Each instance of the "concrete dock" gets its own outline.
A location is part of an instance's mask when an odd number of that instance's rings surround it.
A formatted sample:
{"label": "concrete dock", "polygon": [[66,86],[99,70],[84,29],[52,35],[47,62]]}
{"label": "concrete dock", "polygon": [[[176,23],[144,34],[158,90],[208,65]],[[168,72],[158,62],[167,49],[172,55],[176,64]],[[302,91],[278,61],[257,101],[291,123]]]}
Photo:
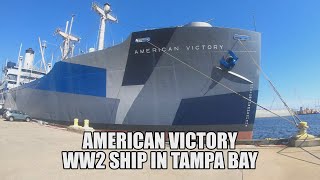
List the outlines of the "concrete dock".
{"label": "concrete dock", "polygon": [[154,179],[198,179],[200,180],[211,179],[256,180],[284,180],[288,179],[293,180],[299,180],[303,179],[314,180],[320,180],[320,147],[290,148],[282,146],[265,146],[261,147],[244,145],[237,146],[237,150],[259,150],[259,155],[257,162],[257,168],[253,170],[171,170],[170,161],[168,170],[150,170],[147,163],[144,170],[111,170],[108,168],[105,170],[64,170],[62,164],[61,151],[72,151],[81,150],[82,139],[82,135],[67,131],[62,128],[42,125],[32,122],[12,122],[0,120],[0,180],[13,179],[104,179]]}

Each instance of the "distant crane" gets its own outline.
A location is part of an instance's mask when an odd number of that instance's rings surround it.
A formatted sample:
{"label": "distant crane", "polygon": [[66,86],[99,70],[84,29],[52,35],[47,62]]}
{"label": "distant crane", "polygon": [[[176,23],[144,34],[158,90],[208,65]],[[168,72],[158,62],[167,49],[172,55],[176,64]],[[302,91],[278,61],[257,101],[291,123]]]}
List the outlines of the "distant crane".
{"label": "distant crane", "polygon": [[111,13],[111,8],[110,4],[106,3],[103,8],[101,8],[95,3],[93,3],[92,6],[93,10],[98,13],[99,16],[100,14],[100,22],[99,37],[98,46],[98,50],[100,50],[104,49],[105,30],[106,26],[106,21],[108,20],[114,22],[118,22],[117,18],[113,17],[110,13]]}
{"label": "distant crane", "polygon": [[64,42],[62,46],[60,47],[62,55],[62,60],[64,60],[68,58],[73,56],[74,52],[75,43],[80,41],[80,38],[77,37],[71,34],[72,27],[74,18],[74,16],[73,14],[71,21],[69,29],[69,33],[68,31],[69,21],[66,22],[66,25],[65,32],[58,28],[55,32],[55,34],[57,34],[61,36],[64,40]]}

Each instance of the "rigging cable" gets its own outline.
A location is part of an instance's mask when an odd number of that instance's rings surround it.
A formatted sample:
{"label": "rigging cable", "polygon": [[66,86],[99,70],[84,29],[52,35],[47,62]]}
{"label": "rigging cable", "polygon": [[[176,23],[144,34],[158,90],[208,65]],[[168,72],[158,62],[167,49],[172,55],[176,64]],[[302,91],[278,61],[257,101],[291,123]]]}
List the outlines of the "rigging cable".
{"label": "rigging cable", "polygon": [[189,68],[197,72],[205,77],[218,84],[222,86],[232,92],[246,100],[256,105],[266,111],[270,112],[270,113],[295,125],[295,126],[297,125],[295,121],[293,122],[287,118],[281,116],[275,113],[259,104],[244,96],[227,86],[223,84],[216,80],[204,73],[192,66],[176,57],[167,52],[162,50],[162,49],[150,42],[148,42],[149,44],[158,49],[164,53],[168,55],[179,62],[183,64]]}
{"label": "rigging cable", "polygon": [[285,106],[292,117],[294,121],[296,124],[297,125],[296,119],[300,121],[301,123],[301,119],[296,115],[295,115],[287,104],[282,97],[272,82],[265,73],[259,65],[255,60],[253,56],[248,51],[247,47],[238,39],[238,40],[243,47],[244,47],[246,51],[249,55],[251,58],[253,62],[257,67],[261,73],[262,73],[266,80],[267,80],[274,91],[278,96],[284,105]]}

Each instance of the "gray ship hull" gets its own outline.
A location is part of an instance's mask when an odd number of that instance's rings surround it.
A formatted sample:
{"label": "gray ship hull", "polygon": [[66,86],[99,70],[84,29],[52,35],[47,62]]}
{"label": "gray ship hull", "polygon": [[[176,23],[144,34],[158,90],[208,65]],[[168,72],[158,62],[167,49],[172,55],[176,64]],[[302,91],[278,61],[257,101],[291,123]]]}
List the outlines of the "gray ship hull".
{"label": "gray ship hull", "polygon": [[[10,90],[6,95],[5,107],[20,110],[30,114],[33,118],[40,119],[55,123],[68,125],[72,124],[74,118],[89,119],[92,126],[97,129],[128,130],[162,130],[169,131],[173,130],[198,131],[239,131],[239,139],[248,139],[252,137],[252,130],[255,117],[256,105],[239,96],[222,86],[222,84],[254,102],[257,102],[259,79],[259,72],[251,57],[260,64],[260,33],[237,29],[202,27],[179,27],[151,30],[133,33],[126,41],[119,45],[99,51],[79,56],[56,63],[51,72],[42,78],[33,82]],[[239,58],[236,64],[232,69],[232,74],[221,68],[220,60],[227,55],[230,50]],[[240,43],[234,35],[245,35],[251,38]]]}

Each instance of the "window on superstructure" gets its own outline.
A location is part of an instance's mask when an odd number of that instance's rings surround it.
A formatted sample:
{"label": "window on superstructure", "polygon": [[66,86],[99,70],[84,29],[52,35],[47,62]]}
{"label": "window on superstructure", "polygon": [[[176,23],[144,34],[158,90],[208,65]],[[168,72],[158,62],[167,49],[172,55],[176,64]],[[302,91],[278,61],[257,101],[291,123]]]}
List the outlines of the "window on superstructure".
{"label": "window on superstructure", "polygon": [[17,80],[17,75],[9,74],[8,75],[8,79],[11,80]]}

